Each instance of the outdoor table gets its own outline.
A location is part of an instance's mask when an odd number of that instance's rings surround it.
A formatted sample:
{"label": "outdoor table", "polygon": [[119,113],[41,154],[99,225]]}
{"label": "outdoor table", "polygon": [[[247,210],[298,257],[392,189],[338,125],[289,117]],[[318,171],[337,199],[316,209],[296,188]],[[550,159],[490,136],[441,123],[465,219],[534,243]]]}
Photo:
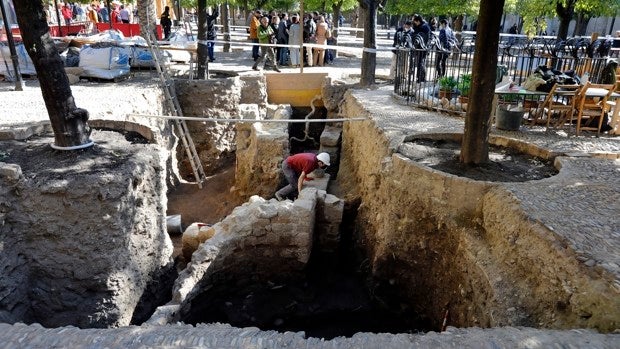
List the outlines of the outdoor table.
{"label": "outdoor table", "polygon": [[511,89],[496,89],[492,107],[493,115],[495,117],[497,108],[498,100],[498,96],[512,95],[516,95],[518,99],[522,99],[524,101],[529,98],[534,99],[538,101],[542,96],[546,96],[548,92],[526,90],[520,87],[514,87]]}
{"label": "outdoor table", "polygon": [[[547,92],[536,91],[532,91],[521,89],[517,89],[513,87],[512,89],[495,89],[495,97],[493,103],[493,115],[495,116],[497,105],[497,97],[503,95],[509,95],[513,94],[518,96],[518,98],[526,99],[527,97],[538,98],[541,96],[546,96]],[[620,93],[616,92],[613,92],[610,97],[611,100],[606,103],[612,107],[612,111],[610,119],[610,125],[613,129],[609,131],[609,134],[617,135],[620,134]],[[608,90],[601,88],[589,88],[586,92],[586,97],[604,97],[608,92]]]}
{"label": "outdoor table", "polygon": [[[615,135],[620,134],[620,104],[618,100],[620,97],[620,93],[614,91],[610,96],[611,102],[609,99],[606,103],[612,107],[612,111],[610,119],[610,125],[612,128],[608,133]],[[600,88],[589,88],[586,92],[586,97],[604,97],[608,92],[608,90]]]}

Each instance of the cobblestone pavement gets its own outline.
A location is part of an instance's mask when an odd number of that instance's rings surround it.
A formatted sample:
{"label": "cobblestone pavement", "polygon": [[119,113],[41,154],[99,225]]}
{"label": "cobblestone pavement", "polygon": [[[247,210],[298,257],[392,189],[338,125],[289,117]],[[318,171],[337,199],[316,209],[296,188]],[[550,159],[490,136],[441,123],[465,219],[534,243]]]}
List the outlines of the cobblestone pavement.
{"label": "cobblestone pavement", "polygon": [[450,327],[443,333],[430,332],[423,334],[379,334],[359,333],[350,338],[339,337],[328,341],[317,338],[304,338],[303,332],[289,332],[261,331],[256,328],[234,328],[228,325],[217,324],[192,326],[188,325],[180,325],[128,327],[112,329],[80,329],[73,327],[47,329],[37,325],[12,325],[0,324],[0,349],[34,348],[232,348],[259,349],[282,348],[359,348],[461,348],[465,349],[504,348],[617,348],[620,341],[620,334],[604,335],[586,330],[559,331],[509,327],[488,329],[471,328],[461,329]]}

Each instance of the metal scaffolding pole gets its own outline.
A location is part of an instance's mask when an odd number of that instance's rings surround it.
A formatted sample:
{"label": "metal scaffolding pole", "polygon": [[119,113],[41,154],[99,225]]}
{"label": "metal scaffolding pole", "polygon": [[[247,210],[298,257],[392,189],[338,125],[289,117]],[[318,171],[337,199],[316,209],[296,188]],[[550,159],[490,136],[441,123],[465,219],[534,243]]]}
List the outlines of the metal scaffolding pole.
{"label": "metal scaffolding pole", "polygon": [[14,70],[15,76],[15,91],[23,91],[23,82],[19,66],[18,56],[15,48],[15,44],[11,30],[11,26],[9,23],[5,8],[5,0],[0,0],[0,8],[3,20],[10,52]]}

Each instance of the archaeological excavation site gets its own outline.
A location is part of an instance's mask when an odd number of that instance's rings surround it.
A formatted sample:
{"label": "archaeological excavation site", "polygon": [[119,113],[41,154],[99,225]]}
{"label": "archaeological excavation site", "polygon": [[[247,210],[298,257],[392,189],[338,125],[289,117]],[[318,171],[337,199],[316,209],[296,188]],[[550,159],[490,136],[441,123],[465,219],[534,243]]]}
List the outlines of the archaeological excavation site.
{"label": "archaeological excavation site", "polygon": [[[601,347],[612,347],[620,342],[620,268],[618,206],[620,195],[618,177],[620,149],[606,149],[601,138],[586,139],[580,149],[548,141],[545,135],[493,130],[489,139],[494,166],[476,172],[458,165],[458,150],[463,134],[463,118],[404,106],[388,89],[365,89],[322,73],[304,73],[304,84],[289,85],[300,75],[219,72],[204,80],[176,79],[176,93],[185,115],[197,118],[186,122],[206,177],[200,185],[173,122],[155,116],[166,115],[165,97],[157,82],[147,74],[106,90],[105,102],[78,97],[89,89],[88,85],[72,87],[80,106],[91,112],[92,148],[63,152],[50,147],[54,137],[48,120],[29,120],[0,130],[0,330],[44,343],[97,343],[100,347],[237,347],[258,348],[299,347],[477,347],[545,347],[544,343],[596,343]],[[331,162],[327,170],[312,172],[297,198],[278,201],[273,194],[286,183],[280,166],[289,154],[328,152]],[[128,100],[119,111],[113,108],[113,101]],[[20,346],[11,338],[6,347]]]}

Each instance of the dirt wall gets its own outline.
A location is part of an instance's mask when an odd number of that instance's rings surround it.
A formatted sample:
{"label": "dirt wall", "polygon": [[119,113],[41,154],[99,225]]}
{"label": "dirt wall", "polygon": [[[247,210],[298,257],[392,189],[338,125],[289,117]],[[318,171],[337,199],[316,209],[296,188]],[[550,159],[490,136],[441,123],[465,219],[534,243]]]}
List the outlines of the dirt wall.
{"label": "dirt wall", "polygon": [[166,158],[154,144],[131,144],[116,132],[94,131],[92,137],[96,145],[85,150],[68,152],[55,151],[49,147],[52,137],[33,138],[28,142],[0,142],[0,148],[5,156],[0,177],[0,191],[3,195],[0,211],[4,223],[0,227],[0,265],[3,271],[0,275],[0,314],[10,314],[10,321],[37,322],[47,327],[71,325],[82,327],[101,327],[129,325],[133,318],[137,319],[154,310],[156,303],[162,301],[152,290],[162,287],[172,268],[172,244],[165,231],[166,189]]}
{"label": "dirt wall", "polygon": [[[404,296],[438,328],[446,311],[449,310],[449,324],[457,326],[494,326],[511,325],[556,328],[591,327],[608,332],[617,326],[618,312],[608,309],[618,309],[616,297],[608,282],[580,267],[570,252],[553,238],[553,232],[531,221],[501,185],[463,179],[419,165],[398,153],[398,148],[407,135],[381,127],[380,122],[351,122],[344,125],[341,165],[339,175],[341,185],[349,202],[360,201],[356,223],[356,238],[369,257],[368,267],[373,272],[376,296],[388,302],[392,295]],[[372,117],[350,92],[341,111],[346,115]],[[523,243],[515,245],[515,234]]]}

